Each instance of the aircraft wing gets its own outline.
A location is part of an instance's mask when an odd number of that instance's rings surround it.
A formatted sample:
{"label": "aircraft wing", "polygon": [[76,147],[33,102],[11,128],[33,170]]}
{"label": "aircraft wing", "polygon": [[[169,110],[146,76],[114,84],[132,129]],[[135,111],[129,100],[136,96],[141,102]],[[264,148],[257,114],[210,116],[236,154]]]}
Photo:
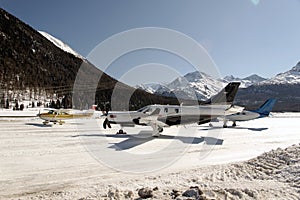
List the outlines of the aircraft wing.
{"label": "aircraft wing", "polygon": [[228,108],[225,112],[225,116],[228,115],[234,114],[240,112],[242,112],[245,108],[240,106],[234,105],[232,105],[232,106]]}
{"label": "aircraft wing", "polygon": [[143,124],[149,125],[153,127],[154,126],[165,127],[169,126],[167,124],[162,121],[164,120],[159,120],[160,116],[161,118],[160,112],[160,108],[157,108],[150,114],[140,118],[139,121],[142,125]]}
{"label": "aircraft wing", "polygon": [[242,112],[244,109],[244,107],[233,105],[231,106],[225,110],[224,115],[218,115],[212,116],[214,115],[206,115],[206,116],[204,115],[200,116],[200,118],[198,122],[198,126],[199,125],[211,122],[211,121],[219,119],[224,120],[225,117],[226,119],[226,116],[238,113],[238,112]]}

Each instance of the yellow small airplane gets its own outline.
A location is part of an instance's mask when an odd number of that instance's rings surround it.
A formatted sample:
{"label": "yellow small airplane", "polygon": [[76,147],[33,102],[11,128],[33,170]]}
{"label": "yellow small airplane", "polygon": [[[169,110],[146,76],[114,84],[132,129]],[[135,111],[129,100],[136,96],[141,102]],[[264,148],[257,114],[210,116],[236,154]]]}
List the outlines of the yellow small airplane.
{"label": "yellow small airplane", "polygon": [[43,123],[45,125],[51,122],[55,124],[57,123],[61,125],[66,122],[64,120],[80,118],[86,118],[90,117],[94,114],[94,110],[90,110],[85,112],[75,112],[72,110],[75,113],[70,113],[70,110],[58,110],[52,109],[47,112],[43,113],[39,113],[37,116],[44,120]]}

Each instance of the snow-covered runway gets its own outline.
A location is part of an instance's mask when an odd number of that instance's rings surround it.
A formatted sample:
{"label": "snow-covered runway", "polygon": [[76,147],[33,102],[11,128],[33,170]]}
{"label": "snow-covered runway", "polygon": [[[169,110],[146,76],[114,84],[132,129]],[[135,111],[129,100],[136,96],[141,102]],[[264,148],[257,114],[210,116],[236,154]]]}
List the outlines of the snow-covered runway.
{"label": "snow-covered runway", "polygon": [[101,126],[102,122],[100,119],[94,120],[86,120],[68,121],[63,125],[42,125],[42,121],[38,119],[0,121],[0,199],[18,197],[33,193],[38,193],[42,191],[68,190],[68,188],[75,188],[81,185],[105,184],[127,179],[138,179],[150,174],[156,175],[207,166],[246,160],[257,156],[272,149],[282,148],[299,143],[300,139],[299,131],[300,127],[299,121],[300,115],[296,113],[286,114],[276,114],[272,117],[240,123],[234,128],[223,129],[219,123],[215,123],[213,128],[206,125],[191,125],[184,127],[177,127],[165,128],[162,136],[158,138],[151,138],[151,129],[147,127],[138,127],[124,129],[129,135],[115,135],[119,128],[115,126],[110,130],[104,130]]}

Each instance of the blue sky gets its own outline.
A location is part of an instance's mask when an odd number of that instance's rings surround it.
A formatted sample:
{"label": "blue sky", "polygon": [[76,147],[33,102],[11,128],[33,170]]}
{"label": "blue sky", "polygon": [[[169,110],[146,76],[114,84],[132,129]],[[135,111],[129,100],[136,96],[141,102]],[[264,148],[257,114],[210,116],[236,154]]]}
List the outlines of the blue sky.
{"label": "blue sky", "polygon": [[[300,60],[300,30],[299,26],[300,14],[299,10],[300,6],[300,0],[228,0],[224,1],[214,0],[192,0],[186,1],[172,0],[154,0],[148,1],[134,0],[120,1],[108,0],[91,0],[87,1],[75,0],[66,0],[62,1],[56,0],[47,1],[31,0],[0,0],[0,6],[36,29],[45,31],[67,43],[75,50],[86,57],[96,45],[113,35],[133,28],[148,27],[160,27],[172,29],[185,34],[200,43],[207,51],[217,66],[221,76],[230,75],[245,77],[255,73],[264,77],[271,77],[281,72],[287,71]],[[155,52],[151,59],[138,55],[139,61],[128,64],[128,60],[123,63],[121,59],[114,63],[115,67],[110,73],[117,73],[119,67],[138,65],[155,62],[159,64],[164,57],[163,65],[176,65],[179,72],[184,74],[192,70],[186,62],[171,58],[164,54],[157,56]],[[129,56],[131,61],[135,58]]]}

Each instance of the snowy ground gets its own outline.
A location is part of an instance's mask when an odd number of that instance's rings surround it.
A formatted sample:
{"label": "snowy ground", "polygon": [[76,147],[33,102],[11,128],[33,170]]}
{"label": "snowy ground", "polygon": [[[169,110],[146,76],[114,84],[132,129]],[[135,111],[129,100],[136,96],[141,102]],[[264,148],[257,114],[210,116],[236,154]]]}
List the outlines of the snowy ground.
{"label": "snowy ground", "polygon": [[36,117],[39,112],[40,109],[36,108],[31,108],[33,109],[27,109],[23,111],[16,111],[4,109],[0,109],[0,120],[10,120],[7,118],[11,118],[11,120],[14,120],[14,118],[18,118],[19,119],[21,118]]}
{"label": "snowy ground", "polygon": [[[113,199],[137,198],[137,189],[144,187],[158,187],[157,199],[171,199],[170,193],[173,189],[184,190],[196,185],[204,191],[207,197],[225,199],[225,197],[251,199],[280,199],[280,195],[293,199],[299,199],[299,188],[290,185],[280,180],[285,178],[290,179],[289,172],[293,172],[299,180],[299,162],[290,170],[279,172],[283,175],[276,179],[267,172],[262,172],[250,166],[266,166],[268,154],[264,162],[258,159],[252,159],[266,152],[279,148],[285,148],[299,143],[300,139],[299,131],[300,127],[299,121],[300,113],[275,113],[272,117],[239,123],[236,128],[223,129],[219,123],[215,123],[213,128],[207,125],[165,128],[162,137],[152,139],[149,127],[129,128],[125,129],[128,135],[115,135],[119,127],[115,126],[109,130],[103,130],[101,119],[91,120],[85,119],[68,121],[63,125],[42,125],[41,119],[33,118],[8,120],[0,118],[0,199]],[[298,146],[290,155],[299,155]],[[276,164],[271,162],[267,168],[275,169]],[[285,150],[278,150],[277,155],[284,155]]]}

